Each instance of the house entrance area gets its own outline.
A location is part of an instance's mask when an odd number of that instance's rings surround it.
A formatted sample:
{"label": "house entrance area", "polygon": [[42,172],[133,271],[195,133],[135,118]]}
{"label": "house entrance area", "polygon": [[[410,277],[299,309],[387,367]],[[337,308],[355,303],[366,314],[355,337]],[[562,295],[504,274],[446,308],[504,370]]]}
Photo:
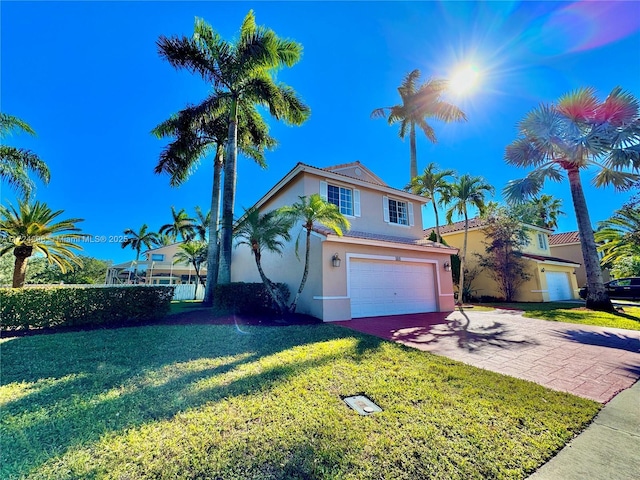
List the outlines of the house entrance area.
{"label": "house entrance area", "polygon": [[418,313],[437,311],[436,286],[434,275],[434,263],[415,263],[392,260],[379,260],[352,258],[349,263],[349,295],[351,303],[351,317],[355,318]]}

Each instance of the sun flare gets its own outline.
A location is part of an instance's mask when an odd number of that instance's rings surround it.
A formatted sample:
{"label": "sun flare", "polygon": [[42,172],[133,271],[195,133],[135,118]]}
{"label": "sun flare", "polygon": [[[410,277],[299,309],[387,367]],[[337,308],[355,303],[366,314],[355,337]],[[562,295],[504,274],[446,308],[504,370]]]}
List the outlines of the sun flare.
{"label": "sun flare", "polygon": [[470,93],[477,85],[479,77],[478,69],[474,66],[470,65],[465,65],[457,68],[452,74],[449,80],[449,90],[456,95],[462,95]]}

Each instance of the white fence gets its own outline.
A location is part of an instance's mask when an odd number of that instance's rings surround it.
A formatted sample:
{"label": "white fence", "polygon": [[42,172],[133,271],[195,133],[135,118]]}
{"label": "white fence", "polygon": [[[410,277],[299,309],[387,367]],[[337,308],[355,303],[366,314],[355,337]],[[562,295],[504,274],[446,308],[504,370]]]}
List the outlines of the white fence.
{"label": "white fence", "polygon": [[[75,287],[92,288],[113,288],[111,287],[122,288],[139,287],[170,286],[175,287],[173,300],[193,300],[194,298],[195,284],[158,285],[130,285],[100,284],[51,284],[47,285],[43,284],[33,284],[29,285],[25,285],[25,288],[50,287],[58,287],[71,288]],[[204,300],[204,287],[202,284],[198,284],[196,296],[197,300]],[[6,286],[8,289],[10,286]]]}

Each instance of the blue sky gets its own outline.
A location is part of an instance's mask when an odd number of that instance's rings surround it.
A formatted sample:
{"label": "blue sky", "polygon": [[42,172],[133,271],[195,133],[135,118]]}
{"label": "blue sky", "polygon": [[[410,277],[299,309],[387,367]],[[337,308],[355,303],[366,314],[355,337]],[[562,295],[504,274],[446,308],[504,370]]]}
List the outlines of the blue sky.
{"label": "blue sky", "polygon": [[[253,7],[258,22],[304,45],[303,59],[296,67],[278,72],[278,78],[295,88],[312,109],[311,119],[301,127],[289,127],[269,121],[280,148],[268,154],[268,170],[262,170],[245,158],[239,160],[237,212],[253,204],[299,161],[321,167],[359,160],[391,186],[402,189],[409,177],[409,143],[398,138],[397,127],[368,117],[373,109],[398,103],[397,87],[408,72],[418,67],[425,77],[446,77],[457,64],[472,62],[481,71],[481,81],[474,93],[458,102],[470,121],[448,125],[433,121],[439,143],[433,144],[418,134],[418,166],[420,171],[431,161],[460,172],[483,176],[496,187],[496,201],[506,181],[524,176],[527,171],[505,166],[504,147],[516,138],[516,123],[541,102],[550,102],[580,86],[594,86],[602,98],[617,84],[640,98],[640,3],[634,2],[249,2],[1,2],[1,111],[24,119],[37,131],[37,137],[13,136],[9,143],[34,150],[50,166],[52,178],[48,186],[38,185],[35,198],[65,211],[64,216],[85,218],[81,226],[87,233],[108,237],[104,243],[83,243],[85,254],[121,262],[132,256],[109,238],[146,223],[154,230],[170,220],[170,206],[192,210],[196,204],[208,209],[213,169],[207,158],[188,182],[179,189],[168,187],[168,178],[152,173],[164,144],[148,133],[172,113],[205,97],[209,88],[200,78],[174,69],[158,56],[155,42],[160,35],[191,35],[195,16],[203,17],[228,40],[234,37],[246,12]],[[630,196],[609,189],[596,190],[589,185],[593,174],[585,173],[582,179],[593,223],[606,219]],[[544,192],[563,199],[566,215],[560,218],[559,232],[577,229],[567,183],[548,184]],[[15,203],[15,194],[2,184],[1,201]],[[425,223],[434,223],[428,208]]]}

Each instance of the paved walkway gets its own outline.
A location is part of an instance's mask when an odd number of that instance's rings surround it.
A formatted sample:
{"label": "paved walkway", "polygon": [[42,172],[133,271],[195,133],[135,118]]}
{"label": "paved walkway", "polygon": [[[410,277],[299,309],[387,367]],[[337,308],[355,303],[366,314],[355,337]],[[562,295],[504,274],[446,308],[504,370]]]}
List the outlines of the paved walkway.
{"label": "paved walkway", "polygon": [[549,388],[568,392],[603,403],[607,402],[619,392],[632,386],[640,377],[640,331],[635,331],[546,321],[521,317],[521,312],[506,310],[484,312],[465,310],[447,315],[438,313],[366,318],[336,323],[345,327],[402,343],[409,346],[441,355],[492,371],[536,382]]}

